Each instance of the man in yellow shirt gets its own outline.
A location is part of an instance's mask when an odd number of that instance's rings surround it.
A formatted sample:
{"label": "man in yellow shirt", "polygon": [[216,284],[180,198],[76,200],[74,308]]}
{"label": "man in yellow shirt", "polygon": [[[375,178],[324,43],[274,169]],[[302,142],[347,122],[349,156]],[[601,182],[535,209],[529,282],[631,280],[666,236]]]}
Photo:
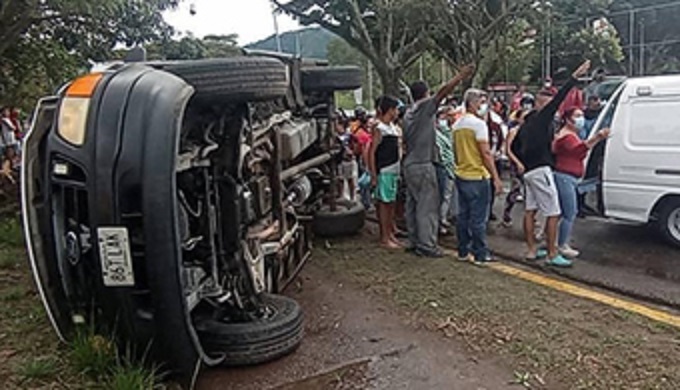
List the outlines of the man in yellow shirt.
{"label": "man in yellow shirt", "polygon": [[494,157],[489,146],[489,132],[486,122],[481,118],[485,117],[489,109],[486,92],[476,89],[469,89],[464,96],[464,101],[466,113],[453,127],[453,140],[455,151],[456,168],[455,172],[458,194],[459,208],[457,224],[457,231],[459,247],[458,252],[458,259],[462,261],[471,261],[477,264],[483,264],[493,260],[486,241],[486,232],[491,196],[491,186],[489,180],[493,180],[493,186],[497,194],[502,193],[503,186],[495,166]]}

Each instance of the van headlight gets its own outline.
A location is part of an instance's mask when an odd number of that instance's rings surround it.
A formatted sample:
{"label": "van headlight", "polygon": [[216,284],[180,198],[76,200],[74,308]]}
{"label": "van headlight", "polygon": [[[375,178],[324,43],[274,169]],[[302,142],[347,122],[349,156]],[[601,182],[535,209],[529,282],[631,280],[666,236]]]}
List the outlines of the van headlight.
{"label": "van headlight", "polygon": [[65,96],[62,100],[59,112],[58,125],[58,134],[68,142],[74,145],[79,146],[83,144],[85,139],[87,119],[92,95],[103,74],[93,73],[77,79],[70,85],[66,91]]}

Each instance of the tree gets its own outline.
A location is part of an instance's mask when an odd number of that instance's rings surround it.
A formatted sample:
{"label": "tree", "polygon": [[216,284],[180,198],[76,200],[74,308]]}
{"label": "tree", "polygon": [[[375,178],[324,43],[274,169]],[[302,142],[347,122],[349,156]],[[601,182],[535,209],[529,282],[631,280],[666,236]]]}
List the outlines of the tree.
{"label": "tree", "polygon": [[[484,53],[497,57],[498,51],[508,45],[507,33],[516,22],[522,18],[533,3],[533,0],[436,0],[433,21],[432,39],[433,49],[455,67],[470,63],[474,64],[477,70],[483,68],[482,61],[489,58]],[[488,51],[492,46],[495,51]]]}
{"label": "tree", "polygon": [[605,17],[608,13],[608,8],[614,0],[595,0],[587,2],[580,2],[573,0],[555,0],[550,2],[543,1],[539,7],[534,7],[528,19],[538,32],[540,38],[534,47],[537,56],[544,58],[546,54],[541,51],[544,44],[550,46],[550,69],[542,69],[546,64],[537,63],[532,72],[532,77],[537,78],[542,76],[544,72],[557,78],[564,78],[585,59],[591,59],[594,68],[604,68],[614,72],[619,72],[622,54],[619,37],[615,29],[609,28],[596,32],[591,24],[596,20]]}
{"label": "tree", "polygon": [[273,0],[280,11],[287,13],[300,21],[304,25],[317,24],[341,37],[370,60],[380,78],[384,93],[399,95],[399,82],[405,70],[417,61],[424,49],[427,38],[426,30],[430,24],[428,20],[430,0],[413,1],[409,0],[338,0],[334,1],[320,0]]}
{"label": "tree", "polygon": [[[680,69],[680,42],[677,38],[680,34],[680,26],[677,22],[677,16],[680,11],[680,4],[675,0],[615,0],[608,8],[611,22],[619,33],[624,50],[627,64],[633,72],[630,76],[637,74],[643,69],[644,74],[656,74],[677,73]],[[644,61],[640,69],[640,60]],[[635,11],[631,17],[631,10]]]}
{"label": "tree", "polygon": [[147,46],[147,55],[150,60],[189,60],[209,58],[218,58],[234,56],[240,53],[240,49],[237,44],[237,40],[238,36],[234,34],[228,35],[208,35],[202,39],[189,35],[177,40],[170,39],[159,42],[154,42]]}
{"label": "tree", "polygon": [[0,92],[2,96],[2,103],[16,105],[26,109],[30,108],[38,97],[54,92],[57,87],[80,71],[86,70],[90,62],[108,60],[117,44],[131,46],[155,40],[169,39],[173,29],[163,21],[162,11],[175,6],[179,0],[0,0],[0,55],[3,59],[0,68]]}

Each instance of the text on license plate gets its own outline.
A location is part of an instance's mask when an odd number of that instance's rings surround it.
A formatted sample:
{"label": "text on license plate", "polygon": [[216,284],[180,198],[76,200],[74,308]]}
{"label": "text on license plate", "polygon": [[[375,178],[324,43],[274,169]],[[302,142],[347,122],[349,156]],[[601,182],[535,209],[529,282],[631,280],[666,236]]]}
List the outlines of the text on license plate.
{"label": "text on license plate", "polygon": [[127,229],[122,227],[99,227],[97,231],[103,281],[105,286],[112,287],[134,286],[134,272],[132,266],[129,242]]}

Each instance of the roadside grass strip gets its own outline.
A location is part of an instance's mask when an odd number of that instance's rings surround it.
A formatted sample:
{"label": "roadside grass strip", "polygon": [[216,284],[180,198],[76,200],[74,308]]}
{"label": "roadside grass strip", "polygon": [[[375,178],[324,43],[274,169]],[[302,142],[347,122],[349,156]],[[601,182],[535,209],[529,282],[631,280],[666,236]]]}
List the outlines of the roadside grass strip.
{"label": "roadside grass strip", "polygon": [[588,299],[613,307],[641,315],[650,319],[669,325],[680,328],[680,316],[664,311],[627,300],[615,297],[539,274],[519,269],[515,267],[500,263],[495,263],[488,265],[490,269],[528,281],[579,297]]}

